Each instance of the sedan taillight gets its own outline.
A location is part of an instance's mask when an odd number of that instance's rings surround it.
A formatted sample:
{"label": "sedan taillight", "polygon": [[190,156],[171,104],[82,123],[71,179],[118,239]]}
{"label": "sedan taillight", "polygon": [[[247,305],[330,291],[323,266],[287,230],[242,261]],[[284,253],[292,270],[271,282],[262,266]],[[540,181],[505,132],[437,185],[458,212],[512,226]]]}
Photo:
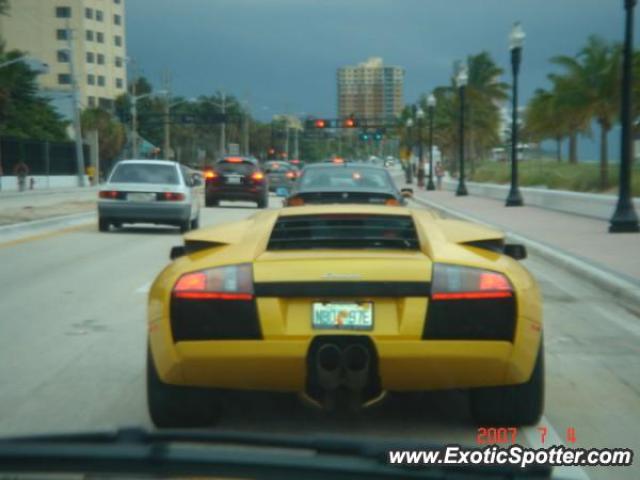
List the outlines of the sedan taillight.
{"label": "sedan taillight", "polygon": [[104,190],[99,192],[99,198],[108,199],[117,199],[121,197],[120,192],[113,190]]}
{"label": "sedan taillight", "polygon": [[185,199],[185,195],[183,193],[175,192],[164,192],[159,194],[158,195],[158,200],[171,201],[181,201]]}
{"label": "sedan taillight", "polygon": [[251,176],[252,180],[256,181],[260,181],[264,180],[264,174],[261,172],[254,172]]}

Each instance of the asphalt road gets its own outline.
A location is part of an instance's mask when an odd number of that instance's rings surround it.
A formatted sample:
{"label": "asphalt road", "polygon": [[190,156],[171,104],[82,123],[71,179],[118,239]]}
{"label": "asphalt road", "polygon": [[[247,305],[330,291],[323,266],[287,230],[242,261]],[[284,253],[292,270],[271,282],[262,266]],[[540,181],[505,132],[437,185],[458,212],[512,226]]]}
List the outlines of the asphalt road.
{"label": "asphalt road", "polygon": [[[170,247],[182,241],[176,229],[160,227],[136,227],[106,234],[98,233],[95,224],[33,238],[0,244],[0,436],[53,431],[73,431],[135,425],[152,427],[146,411],[144,380],[146,295],[150,282],[167,263]],[[579,279],[537,258],[524,261],[542,285],[544,300],[547,371],[547,412],[539,426],[550,429],[544,446],[561,442],[576,447],[631,447],[640,455],[640,320],[606,295]],[[270,395],[244,396],[228,408],[221,428],[270,432],[328,432],[417,439],[429,442],[476,444],[476,431],[469,421],[466,396],[461,392],[448,392],[398,397],[358,418],[328,418],[299,405],[293,398]],[[256,211],[252,204],[225,204],[229,207],[203,209],[202,224],[209,225],[241,218]],[[637,467],[564,470],[569,478],[637,478]],[[539,445],[539,431],[532,427],[520,431],[518,442]],[[576,444],[566,441],[566,428],[575,428]],[[279,206],[280,200],[271,198],[271,207]]]}

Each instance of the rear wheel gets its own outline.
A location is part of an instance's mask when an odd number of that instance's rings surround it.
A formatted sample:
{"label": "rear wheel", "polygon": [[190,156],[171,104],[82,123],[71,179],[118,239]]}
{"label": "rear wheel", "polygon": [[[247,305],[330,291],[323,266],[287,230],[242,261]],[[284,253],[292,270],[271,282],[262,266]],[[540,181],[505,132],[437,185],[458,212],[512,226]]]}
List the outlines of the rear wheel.
{"label": "rear wheel", "polygon": [[268,196],[266,196],[263,198],[258,200],[257,203],[257,207],[262,209],[263,208],[267,208],[268,204]]}
{"label": "rear wheel", "polygon": [[180,229],[181,233],[185,233],[189,231],[191,226],[191,221],[187,219],[187,220],[184,221],[180,223]]}
{"label": "rear wheel", "polygon": [[99,218],[98,221],[98,228],[100,232],[108,232],[109,230],[110,223],[105,219]]}
{"label": "rear wheel", "polygon": [[218,200],[212,198],[206,197],[205,198],[205,206],[208,207],[213,207],[218,206],[219,202]]}
{"label": "rear wheel", "polygon": [[506,425],[510,426],[533,425],[537,423],[542,415],[544,408],[544,387],[545,383],[544,354],[543,340],[542,338],[534,368],[529,380],[525,384],[473,389],[470,393],[471,412],[474,420],[477,424],[485,426],[494,425]]}
{"label": "rear wheel", "polygon": [[192,230],[198,229],[199,227],[199,216],[198,216],[192,220],[190,226]]}
{"label": "rear wheel", "polygon": [[217,410],[213,393],[207,390],[193,387],[176,386],[163,383],[159,377],[149,348],[148,347],[147,364],[147,401],[149,414],[155,426],[159,428],[178,428],[204,426],[214,424],[217,418],[216,414]]}

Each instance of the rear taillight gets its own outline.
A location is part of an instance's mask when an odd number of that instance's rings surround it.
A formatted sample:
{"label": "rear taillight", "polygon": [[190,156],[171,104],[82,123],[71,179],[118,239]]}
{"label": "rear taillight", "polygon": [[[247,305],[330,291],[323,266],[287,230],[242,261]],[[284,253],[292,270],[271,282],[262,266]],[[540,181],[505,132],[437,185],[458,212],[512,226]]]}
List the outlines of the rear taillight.
{"label": "rear taillight", "polygon": [[290,171],[286,173],[286,177],[292,179],[296,178],[296,176],[295,172]]}
{"label": "rear taillight", "polygon": [[396,199],[390,198],[392,199],[388,199],[385,201],[385,205],[392,206],[398,206],[400,205],[398,201]]}
{"label": "rear taillight", "polygon": [[173,290],[173,296],[177,298],[201,300],[213,299],[218,300],[253,300],[253,283],[252,268],[250,264],[240,264],[214,268],[202,271],[192,272],[182,275],[175,284]]}
{"label": "rear taillight", "polygon": [[433,268],[432,289],[431,300],[495,299],[500,298],[508,298],[513,296],[513,287],[506,276],[497,272],[462,266],[436,263]]}
{"label": "rear taillight", "polygon": [[104,190],[106,191],[100,191],[99,194],[99,198],[108,199],[117,199],[119,195],[119,191],[108,190]]}
{"label": "rear taillight", "polygon": [[204,175],[205,179],[213,179],[217,177],[216,173],[215,172],[211,170],[208,170],[204,172]]}
{"label": "rear taillight", "polygon": [[291,197],[293,198],[289,198],[286,202],[286,206],[303,206],[304,204],[304,200],[300,197]]}
{"label": "rear taillight", "polygon": [[185,195],[183,193],[175,192],[162,192],[164,193],[158,195],[160,200],[171,201],[181,201],[185,199]]}
{"label": "rear taillight", "polygon": [[252,180],[259,181],[263,180],[264,178],[264,174],[261,172],[254,172],[251,176]]}

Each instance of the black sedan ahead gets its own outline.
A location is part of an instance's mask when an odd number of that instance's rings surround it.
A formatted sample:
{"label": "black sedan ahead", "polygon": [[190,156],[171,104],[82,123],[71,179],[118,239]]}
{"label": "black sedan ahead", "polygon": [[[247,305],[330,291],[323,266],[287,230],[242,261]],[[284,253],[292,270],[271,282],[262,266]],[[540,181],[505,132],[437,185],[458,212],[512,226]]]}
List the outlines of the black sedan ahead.
{"label": "black sedan ahead", "polygon": [[205,206],[209,207],[218,205],[219,201],[223,200],[256,202],[259,208],[266,208],[268,204],[268,180],[267,180],[256,159],[245,157],[226,157],[214,164],[213,168],[207,169],[204,173],[206,185],[205,190]]}
{"label": "black sedan ahead", "polygon": [[381,167],[358,163],[345,163],[341,164],[327,163],[318,163],[320,164],[309,165],[303,170],[290,195],[285,201],[285,206],[297,206],[313,204],[348,203],[397,205],[406,205],[405,196],[411,196],[411,192],[408,188],[401,191],[397,189],[388,171]]}

